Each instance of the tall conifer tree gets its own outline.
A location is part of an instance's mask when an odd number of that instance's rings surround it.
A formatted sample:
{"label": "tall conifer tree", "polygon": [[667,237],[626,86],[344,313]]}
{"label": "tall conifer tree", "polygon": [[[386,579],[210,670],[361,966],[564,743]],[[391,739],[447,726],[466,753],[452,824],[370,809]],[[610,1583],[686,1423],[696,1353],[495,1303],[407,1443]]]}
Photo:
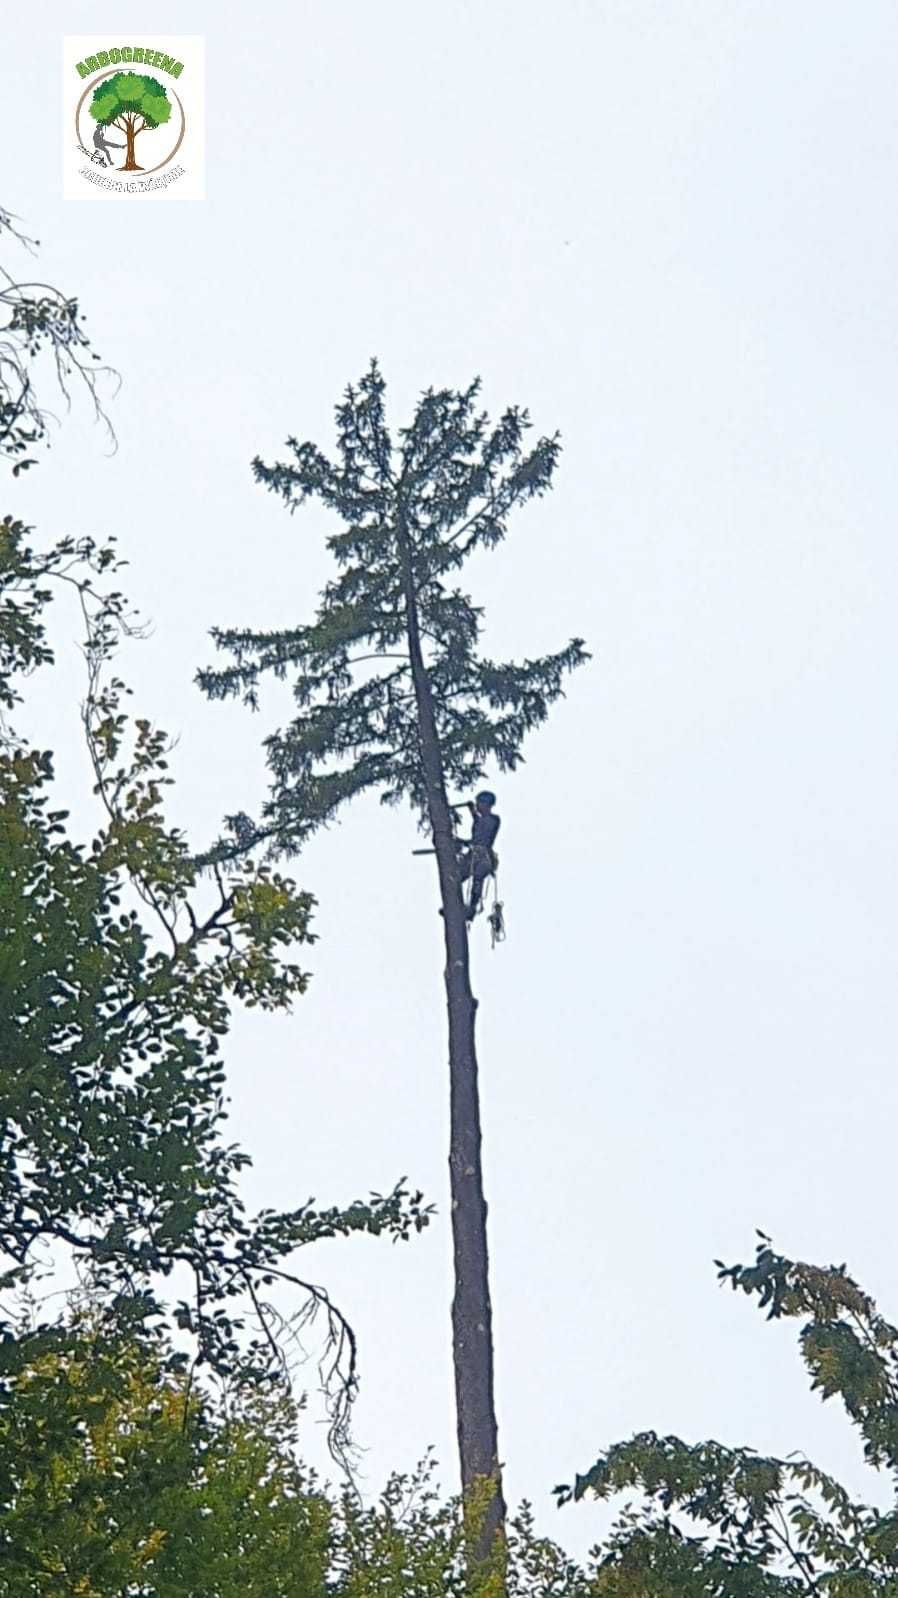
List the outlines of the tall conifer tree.
{"label": "tall conifer tree", "polygon": [[452,1317],[458,1439],[463,1489],[472,1514],[472,1575],[502,1554],[504,1513],[493,1383],[493,1349],[475,1034],[476,1007],[469,976],[468,938],[449,792],[467,792],[491,767],[509,772],[519,764],[524,736],[544,720],[568,673],[588,658],[578,638],[556,653],[519,664],[491,661],[479,652],[482,612],[453,580],[472,552],[502,542],[511,511],[550,488],[561,450],[557,437],[542,437],[527,449],[528,414],[513,406],[495,424],[478,408],[478,382],[461,392],[428,390],[394,442],[386,426],[383,377],[375,362],[337,408],[337,458],[331,461],[314,444],[290,438],[286,464],[252,463],[257,480],[281,496],[292,511],[316,497],[343,524],[327,538],[339,572],[325,587],[313,621],[280,631],[213,630],[214,641],[231,663],[198,673],[201,686],[212,698],[240,695],[255,709],[260,680],[268,673],[292,680],[297,712],[290,724],[265,741],[272,785],[260,820],[231,816],[220,855],[266,838],[274,854],[293,853],[348,800],[366,789],[377,789],[388,804],[407,798],[431,833],[437,866],[445,936],[451,1103],[450,1165],[455,1281]]}

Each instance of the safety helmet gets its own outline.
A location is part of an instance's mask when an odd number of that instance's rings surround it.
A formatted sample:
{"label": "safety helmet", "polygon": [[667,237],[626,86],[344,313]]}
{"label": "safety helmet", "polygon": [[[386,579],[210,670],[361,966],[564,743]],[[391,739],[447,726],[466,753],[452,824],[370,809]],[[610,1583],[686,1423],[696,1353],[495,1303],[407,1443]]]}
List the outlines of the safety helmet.
{"label": "safety helmet", "polygon": [[496,795],[490,791],[486,790],[476,794],[476,805],[484,804],[490,806],[494,806],[496,802]]}

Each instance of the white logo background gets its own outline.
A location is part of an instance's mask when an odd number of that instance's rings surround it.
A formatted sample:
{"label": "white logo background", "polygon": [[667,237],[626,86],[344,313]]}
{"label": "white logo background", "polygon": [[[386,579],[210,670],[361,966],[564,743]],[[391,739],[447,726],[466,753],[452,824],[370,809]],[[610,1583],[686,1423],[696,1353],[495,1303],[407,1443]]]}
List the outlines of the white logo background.
{"label": "white logo background", "polygon": [[[97,201],[112,200],[146,203],[160,199],[202,199],[204,195],[204,38],[133,32],[127,28],[113,29],[102,35],[67,36],[63,42],[63,175],[65,199]],[[167,121],[156,127],[145,127],[137,136],[134,149],[141,171],[123,171],[127,153],[125,133],[112,125],[103,134],[105,149],[96,147],[94,136],[99,125],[89,112],[95,88],[121,70],[149,76],[164,85],[172,113]],[[184,65],[177,77],[153,64],[113,60],[81,77],[77,66],[100,52],[118,50],[125,46],[158,53]]]}

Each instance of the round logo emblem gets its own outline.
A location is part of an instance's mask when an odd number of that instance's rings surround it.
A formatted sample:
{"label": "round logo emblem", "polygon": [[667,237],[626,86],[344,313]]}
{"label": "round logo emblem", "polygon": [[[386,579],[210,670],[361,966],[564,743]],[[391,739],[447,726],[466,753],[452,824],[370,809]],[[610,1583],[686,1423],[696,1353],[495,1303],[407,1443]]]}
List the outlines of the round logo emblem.
{"label": "round logo emblem", "polygon": [[173,88],[151,75],[129,70],[114,70],[95,77],[86,87],[78,102],[75,115],[76,133],[81,151],[95,165],[140,177],[158,171],[172,160],[184,138],[185,116],[181,100]]}

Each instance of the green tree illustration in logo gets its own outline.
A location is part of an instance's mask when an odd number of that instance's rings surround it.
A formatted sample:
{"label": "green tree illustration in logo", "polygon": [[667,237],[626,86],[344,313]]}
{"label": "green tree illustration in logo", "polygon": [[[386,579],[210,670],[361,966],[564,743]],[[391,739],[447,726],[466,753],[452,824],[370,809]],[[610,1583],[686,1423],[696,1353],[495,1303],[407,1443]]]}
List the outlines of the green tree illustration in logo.
{"label": "green tree illustration in logo", "polygon": [[103,127],[114,127],[126,135],[126,158],[121,171],[143,171],[136,160],[135,143],[138,134],[148,128],[155,128],[168,121],[172,110],[165,87],[155,78],[131,72],[119,72],[99,85],[92,98],[89,109],[92,116]]}

